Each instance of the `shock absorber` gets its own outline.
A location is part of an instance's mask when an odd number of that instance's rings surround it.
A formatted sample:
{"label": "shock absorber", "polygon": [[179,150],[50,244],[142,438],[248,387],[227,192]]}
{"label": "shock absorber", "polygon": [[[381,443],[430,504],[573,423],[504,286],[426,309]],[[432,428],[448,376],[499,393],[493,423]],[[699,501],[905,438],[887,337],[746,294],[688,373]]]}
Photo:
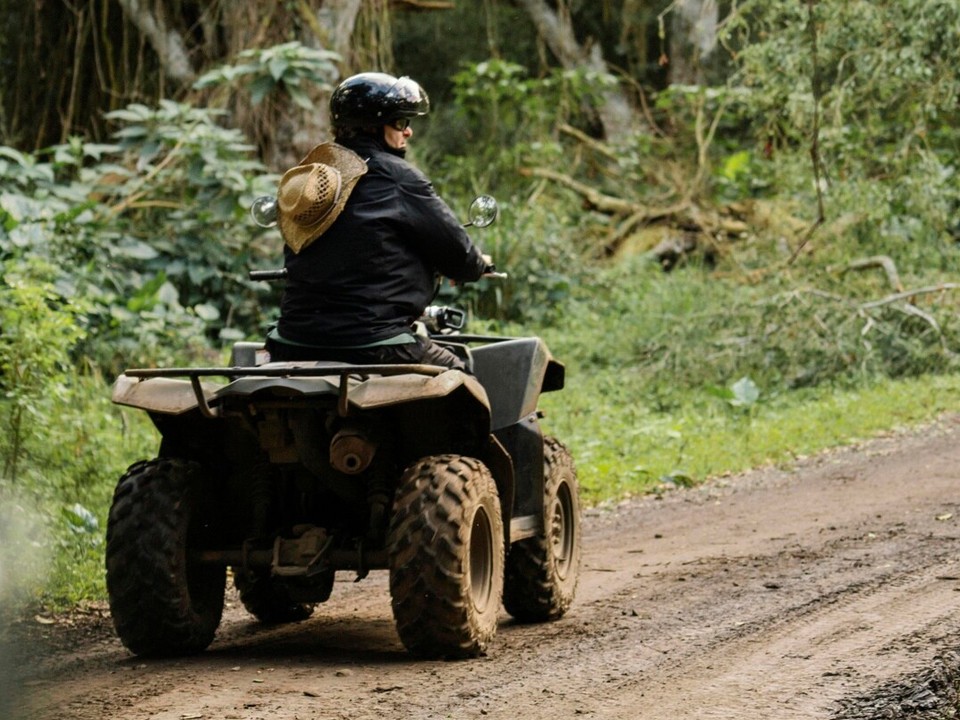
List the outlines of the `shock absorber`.
{"label": "shock absorber", "polygon": [[268,520],[272,497],[271,491],[274,484],[271,475],[271,469],[269,465],[262,464],[254,467],[251,472],[248,498],[252,513],[252,537],[257,538],[264,537],[268,530]]}
{"label": "shock absorber", "polygon": [[391,493],[384,473],[372,473],[367,486],[367,504],[369,509],[368,538],[377,544],[383,539],[386,528],[386,515],[391,503]]}

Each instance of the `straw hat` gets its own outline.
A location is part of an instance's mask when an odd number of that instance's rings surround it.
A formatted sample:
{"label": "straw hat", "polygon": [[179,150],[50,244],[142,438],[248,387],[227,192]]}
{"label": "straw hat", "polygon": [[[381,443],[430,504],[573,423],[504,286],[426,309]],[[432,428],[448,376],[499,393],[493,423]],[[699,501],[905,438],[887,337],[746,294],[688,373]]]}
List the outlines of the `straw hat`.
{"label": "straw hat", "polygon": [[277,195],[279,228],[286,244],[297,254],[326,231],[340,213],[359,178],[367,172],[367,165],[360,156],[345,147],[332,143],[325,143],[315,147],[299,164],[285,173],[280,182]]}

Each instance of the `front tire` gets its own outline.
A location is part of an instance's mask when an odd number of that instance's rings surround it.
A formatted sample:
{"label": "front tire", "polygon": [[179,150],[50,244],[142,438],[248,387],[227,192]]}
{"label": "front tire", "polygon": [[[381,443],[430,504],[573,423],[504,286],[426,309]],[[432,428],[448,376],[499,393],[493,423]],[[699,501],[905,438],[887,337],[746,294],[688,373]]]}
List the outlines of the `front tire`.
{"label": "front tire", "polygon": [[546,438],[544,452],[544,528],[540,535],[513,543],[507,556],[504,605],[510,615],[523,622],[543,622],[560,618],[567,612],[574,598],[578,582],[581,557],[581,542],[579,489],[573,459],[566,447],[555,438]]}
{"label": "front tire", "polygon": [[476,459],[454,455],[427,457],[406,470],[397,489],[388,542],[390,561],[390,588],[397,629],[404,646],[414,655],[427,658],[460,658],[481,655],[496,633],[503,588],[504,558],[504,532],[499,499],[494,481],[485,465]]}
{"label": "front tire", "polygon": [[122,643],[137,656],[166,656],[192,654],[203,650],[211,643],[222,616],[226,579],[225,567],[196,564],[189,559],[190,549],[200,548],[209,524],[202,507],[201,467],[198,463],[175,459],[158,459],[133,465],[118,482],[108,518],[106,557],[106,582],[114,625]]}

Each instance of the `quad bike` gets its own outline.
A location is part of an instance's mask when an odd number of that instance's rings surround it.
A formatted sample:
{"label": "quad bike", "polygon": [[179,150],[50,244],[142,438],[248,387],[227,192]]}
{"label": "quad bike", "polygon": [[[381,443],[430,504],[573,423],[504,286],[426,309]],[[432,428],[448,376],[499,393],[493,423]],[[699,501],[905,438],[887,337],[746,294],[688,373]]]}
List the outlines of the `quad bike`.
{"label": "quad bike", "polygon": [[436,339],[464,357],[473,374],[430,365],[353,365],[331,362],[269,362],[260,343],[237,343],[230,367],[126,370],[114,384],[113,402],[147,411],[162,438],[156,459],[134,463],[118,482],[109,516],[106,555],[107,586],[114,625],[123,644],[137,656],[179,655],[203,651],[212,641],[221,619],[229,567],[243,606],[263,623],[302,621],[331,595],[336,571],[353,571],[359,581],[372,570],[388,570],[393,612],[399,637],[410,653],[422,657],[469,657],[481,654],[496,633],[501,604],[517,621],[542,622],[562,617],[575,597],[581,554],[578,484],[572,458],[560,441],[542,436],[537,405],[540,393],[563,388],[564,369],[539,338],[502,338],[462,334],[463,314],[453,309],[433,307],[423,317]]}

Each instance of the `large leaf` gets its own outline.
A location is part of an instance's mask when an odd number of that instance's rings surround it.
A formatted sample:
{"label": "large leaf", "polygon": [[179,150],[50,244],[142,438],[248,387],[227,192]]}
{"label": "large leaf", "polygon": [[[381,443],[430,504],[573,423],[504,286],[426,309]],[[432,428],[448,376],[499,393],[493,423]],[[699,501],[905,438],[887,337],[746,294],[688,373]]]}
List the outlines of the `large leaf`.
{"label": "large leaf", "polygon": [[142,260],[151,260],[158,257],[159,253],[149,244],[133,238],[126,238],[123,242],[116,246],[109,248],[109,250],[114,257]]}
{"label": "large leaf", "polygon": [[260,104],[266,96],[270,94],[276,86],[276,83],[270,75],[265,75],[257,78],[250,86],[251,102],[255,105]]}
{"label": "large leaf", "polygon": [[276,81],[280,81],[290,66],[289,60],[281,57],[278,57],[271,60],[268,65],[269,72],[272,78]]}
{"label": "large leaf", "polygon": [[287,92],[293,100],[298,106],[307,110],[312,110],[314,107],[314,103],[306,93],[299,87],[288,84],[285,86]]}
{"label": "large leaf", "polygon": [[731,386],[732,396],[730,403],[735,406],[744,407],[749,407],[755,404],[760,396],[760,390],[753,380],[748,377],[742,377]]}

